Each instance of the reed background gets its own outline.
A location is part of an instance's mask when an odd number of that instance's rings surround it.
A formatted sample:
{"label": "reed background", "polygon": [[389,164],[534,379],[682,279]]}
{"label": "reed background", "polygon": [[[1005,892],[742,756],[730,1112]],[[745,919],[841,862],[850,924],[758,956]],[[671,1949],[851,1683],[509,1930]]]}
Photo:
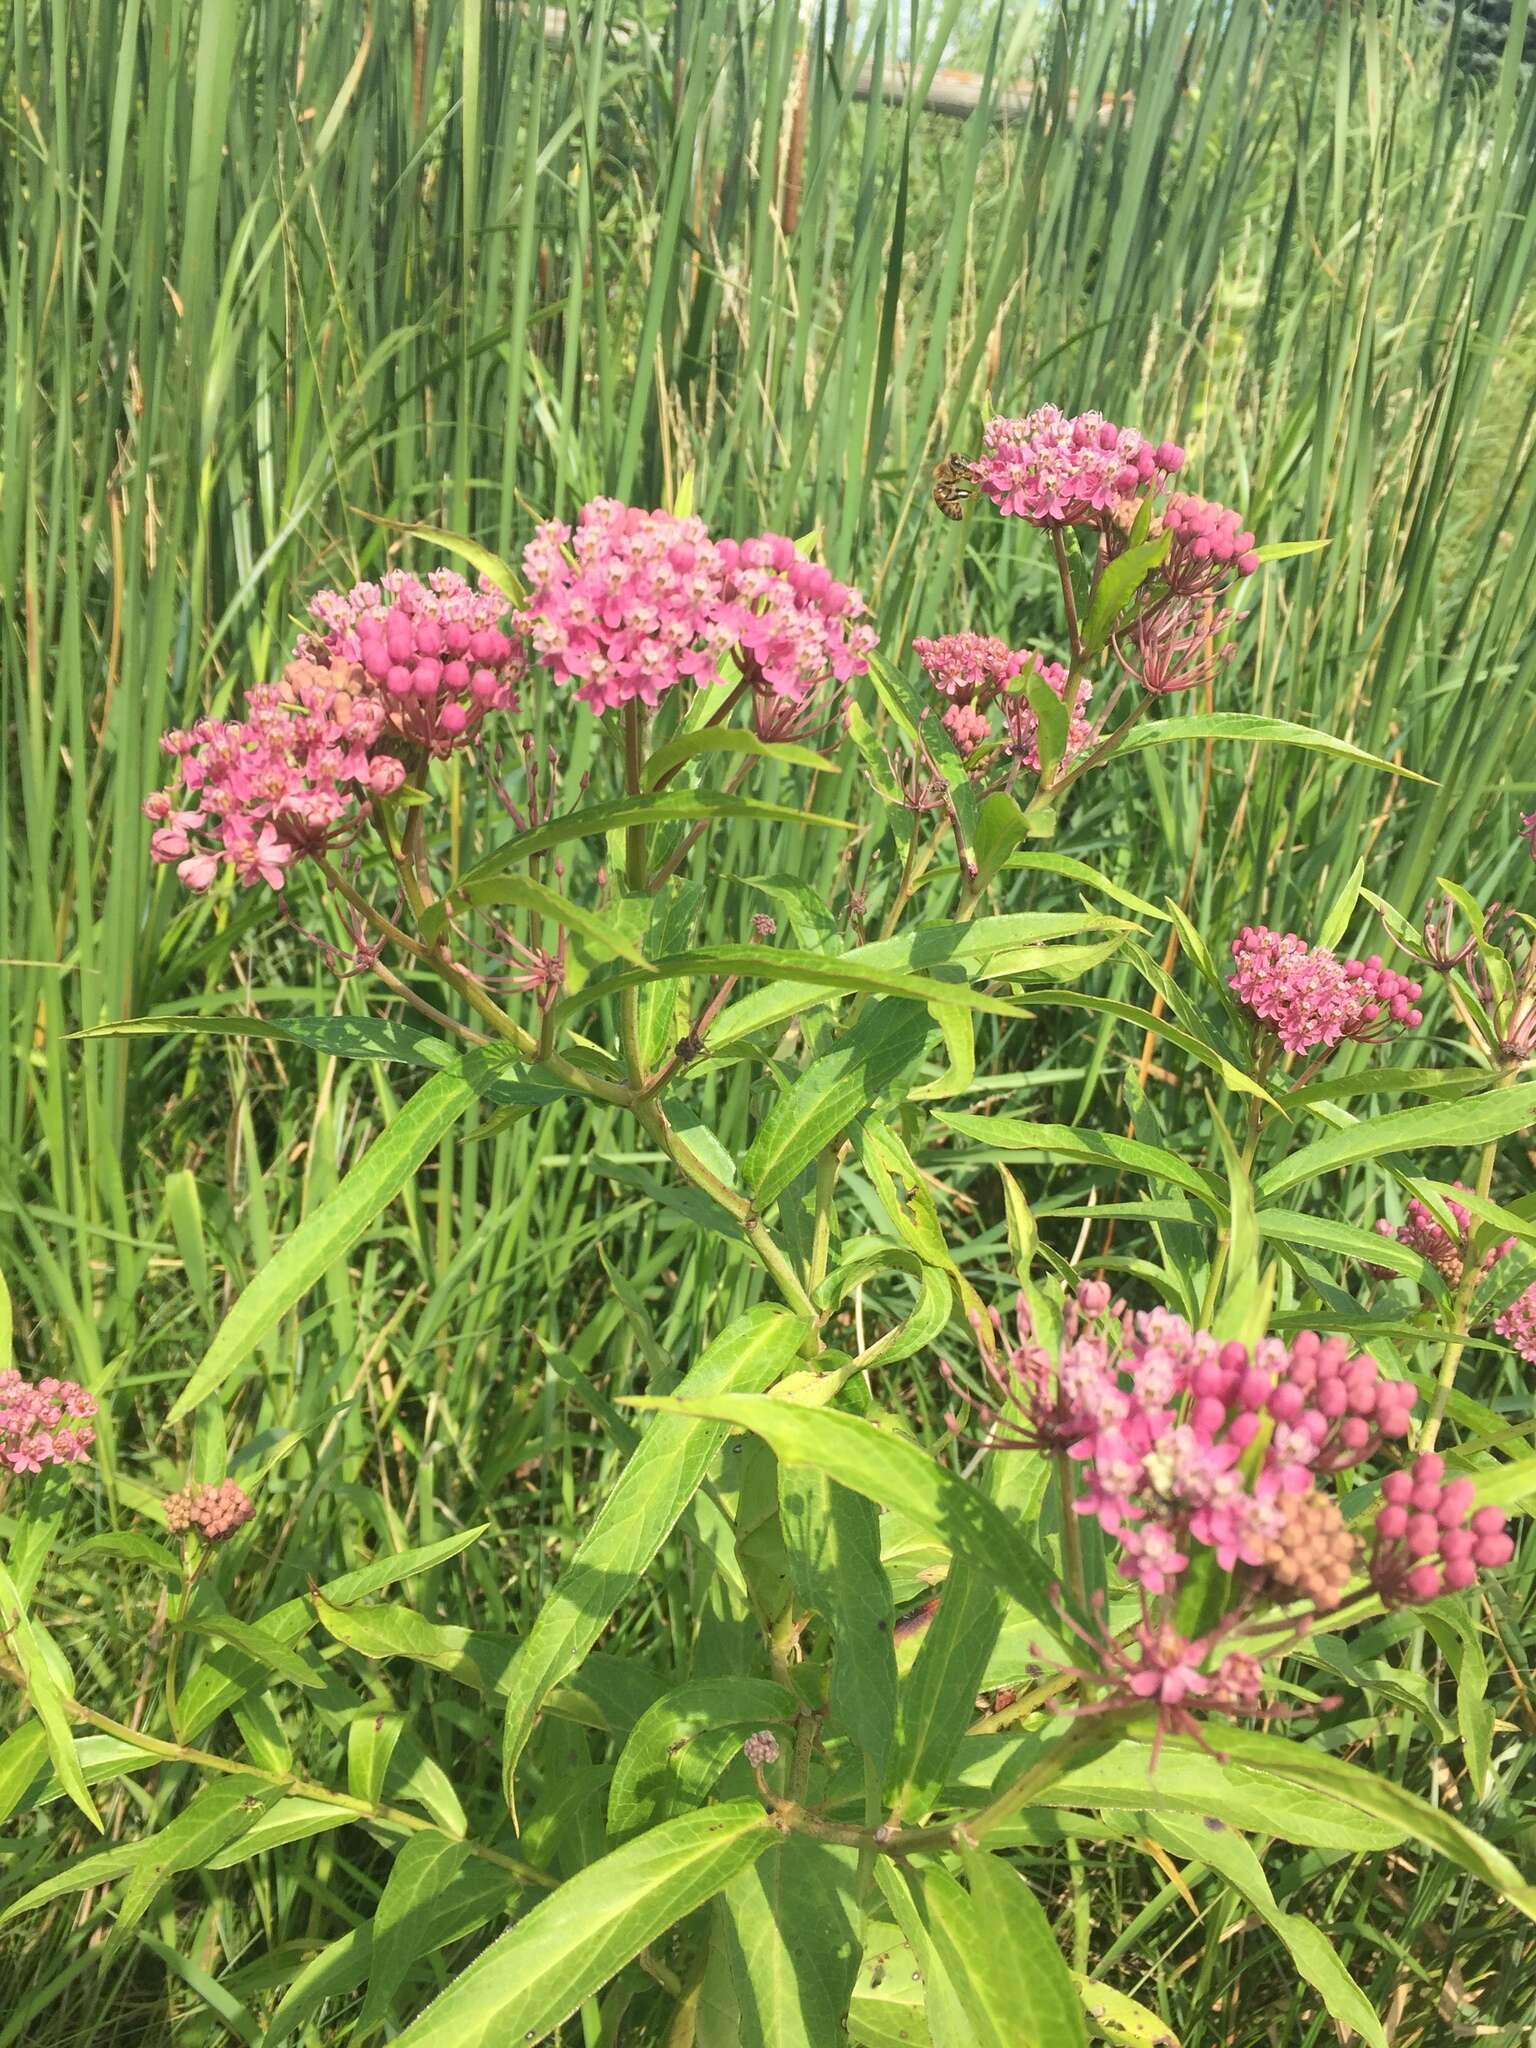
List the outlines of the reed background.
{"label": "reed background", "polygon": [[[973,625],[1024,640],[1049,631],[1047,570],[1015,522],[948,526],[927,495],[935,458],[976,444],[987,409],[1092,405],[1189,445],[1193,484],[1245,506],[1262,539],[1328,536],[1327,550],[1266,574],[1218,703],[1316,723],[1434,778],[1392,783],[1306,754],[1194,748],[1139,754],[1078,806],[1063,845],[1141,892],[1178,897],[1216,946],[1245,918],[1304,922],[1363,855],[1373,887],[1412,914],[1440,873],[1502,898],[1528,874],[1516,813],[1536,807],[1536,92],[1520,61],[1529,7],[1512,8],[1506,44],[1458,7],[1175,1],[801,11],[786,0],[575,9],[563,36],[526,6],[259,7],[232,0],[13,0],[0,131],[0,697],[6,796],[0,815],[0,1248],[24,1363],[79,1375],[109,1398],[100,1526],[124,1525],[186,1456],[159,1420],[230,1299],[365,1149],[398,1098],[399,1073],[241,1039],[79,1040],[80,1028],[147,1013],[361,1010],[372,998],[252,895],[195,905],[148,862],[141,799],[162,778],[157,736],[267,672],[310,590],[382,568],[398,522],[443,523],[506,551],[596,490],[661,503],[695,469],[699,510],[722,530],[821,528],[827,561],[871,592],[893,658],[912,634]],[[285,1512],[261,1590],[291,1591],[383,1537],[416,1542],[483,1518],[497,1534],[417,1593],[488,1628],[517,1629],[614,1452],[594,1418],[656,1351],[685,1357],[739,1296],[739,1271],[602,1114],[567,1106],[500,1134],[469,1122],[265,1357],[228,1419]],[[0,1931],[0,2045],[248,2038],[325,1914],[365,1915],[383,1872],[325,1838],[263,1860],[258,1898],[210,1873],[123,1955],[99,1961],[100,1899]],[[1466,2018],[1513,2045],[1531,1943],[1445,1872],[1292,1856],[1286,1902],[1318,1914],[1403,2041],[1444,2042]],[[1153,1889],[1109,1867],[1117,1917],[1091,1934],[1191,2042],[1308,2044],[1332,2038],[1270,1935],[1219,1884]],[[1205,1102],[1116,1027],[1053,1014],[992,1041],[986,1100],[1121,1127],[1134,1109],[1194,1151],[1210,1141]],[[122,1712],[135,1697],[152,1592],[109,1567],[81,1594],[70,1643],[85,1682]],[[848,91],[898,58],[983,72],[981,106],[963,123]],[[724,834],[721,876],[791,871],[835,903],[846,882],[821,842]],[[1526,1733],[1504,1737],[1491,1834],[1518,1831],[1531,1679],[1512,1612],[1505,1634]],[[687,1588],[671,1566],[627,1625],[634,1647],[685,1624]],[[1377,1743],[1422,1785],[1435,1744],[1411,1715]],[[174,1771],[116,1795],[112,1825],[139,1828],[176,1789]],[[58,1833],[57,1810],[0,1847],[0,1890]],[[745,1131],[744,1088],[717,1081],[706,1109],[728,1144]],[[962,1203],[950,1219],[986,1265],[989,1217]],[[1065,1171],[1035,1192],[1065,1211],[1083,1192]],[[1381,1184],[1362,1168],[1355,1220],[1374,1215]],[[996,120],[994,95],[1022,79],[1028,102]],[[557,706],[548,733],[584,758]]]}

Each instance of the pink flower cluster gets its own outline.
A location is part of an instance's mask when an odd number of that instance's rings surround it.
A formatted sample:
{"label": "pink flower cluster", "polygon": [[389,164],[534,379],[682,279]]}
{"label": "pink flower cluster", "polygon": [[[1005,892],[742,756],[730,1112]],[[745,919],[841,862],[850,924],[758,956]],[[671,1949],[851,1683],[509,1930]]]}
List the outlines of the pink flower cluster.
{"label": "pink flower cluster", "polygon": [[1526,1363],[1536,1366],[1536,1284],[1532,1284],[1505,1308],[1495,1320],[1493,1326],[1495,1333],[1505,1339]]}
{"label": "pink flower cluster", "polygon": [[163,737],[164,749],[180,762],[181,802],[175,784],[148,797],[143,810],[157,827],[150,840],[155,862],[176,865],[180,879],[195,891],[207,890],[224,863],[245,887],[262,880],[277,890],[292,860],[324,850],[353,833],[371,799],[392,794],[404,780],[405,766],[390,754],[376,752],[386,721],[386,709],[357,666],[339,657],[324,665],[299,657],[286,667],[279,682],[250,690],[244,722],[206,720]]}
{"label": "pink flower cluster", "polygon": [[[1473,1230],[1473,1219],[1467,1208],[1450,1198],[1444,1204],[1455,1225],[1455,1235],[1448,1231],[1424,1202],[1415,1197],[1408,1204],[1404,1223],[1395,1227],[1385,1218],[1376,1220],[1376,1234],[1394,1239],[1422,1255],[1452,1287],[1459,1284],[1464,1274],[1466,1249]],[[1485,1272],[1515,1247],[1516,1240],[1511,1236],[1489,1250],[1482,1263]],[[1391,1269],[1372,1268],[1380,1276]]]}
{"label": "pink flower cluster", "polygon": [[1168,441],[1155,446],[1134,430],[1117,426],[1094,411],[1071,417],[1049,402],[1021,418],[996,417],[985,427],[983,456],[972,466],[975,480],[1000,511],[1046,529],[1101,521],[1115,504],[1150,486],[1155,494],[1184,462],[1184,451]]}
{"label": "pink flower cluster", "polygon": [[508,600],[484,577],[477,590],[454,570],[437,569],[424,580],[401,570],[389,570],[378,583],[360,582],[345,594],[322,590],[309,607],[321,630],[301,636],[296,649],[299,658],[320,662],[342,661],[360,666],[383,704],[387,726],[405,740],[442,757],[470,739],[488,712],[518,708],[515,685],[525,666],[525,648],[502,628]]}
{"label": "pink flower cluster", "polygon": [[1253,1352],[1236,1340],[1223,1344],[1164,1310],[1153,1310],[1084,1336],[1063,1349],[1058,1370],[1062,1388],[1092,1425],[1069,1452],[1084,1468],[1078,1512],[1092,1514],[1120,1542],[1123,1569],[1153,1594],[1167,1591],[1187,1565],[1191,1540],[1214,1551],[1221,1569],[1264,1569],[1267,1549],[1286,1528],[1280,1497],[1308,1492],[1315,1474],[1335,1472],[1362,1461],[1384,1440],[1405,1435],[1415,1394],[1406,1384],[1383,1379],[1369,1355],[1351,1358],[1345,1340],[1301,1332],[1291,1345],[1265,1338]]}
{"label": "pink flower cluster", "polygon": [[1420,985],[1385,968],[1378,955],[1364,961],[1339,959],[1326,947],[1310,947],[1293,933],[1280,934],[1262,926],[1244,928],[1231,945],[1236,969],[1228,983],[1251,1016],[1274,1032],[1287,1052],[1301,1054],[1318,1047],[1331,1048],[1342,1040],[1376,1038],[1394,1026],[1410,1030],[1422,1023],[1422,1013],[1414,1007],[1423,991]]}
{"label": "pink flower cluster", "polygon": [[[1011,649],[999,638],[963,632],[930,639],[914,638],[913,650],[937,692],[952,701],[941,719],[962,757],[968,758],[993,737],[988,708],[1000,704],[1009,753],[1033,771],[1039,772],[1038,720],[1024,690],[1022,679],[1032,673],[1042,679],[1064,703],[1069,680],[1067,668],[1025,649]],[[1072,711],[1064,760],[1070,760],[1092,742],[1095,733],[1086,713],[1092,685],[1080,681]]]}
{"label": "pink flower cluster", "polygon": [[858,621],[865,607],[861,595],[800,555],[786,536],[766,535],[742,542],[712,540],[700,519],[632,508],[601,497],[582,507],[575,531],[559,521],[545,523],[523,553],[530,594],[519,620],[537,657],[589,707],[599,713],[636,701],[654,707],[666,691],[684,680],[704,687],[719,679],[721,663],[731,662],[756,695],[803,703],[829,678],[843,682],[864,670],[877,635]]}
{"label": "pink flower cluster", "polygon": [[49,1466],[87,1463],[95,1436],[91,1421],[98,1410],[93,1396],[77,1383],[48,1376],[32,1384],[15,1368],[0,1369],[0,1470],[18,1474],[37,1473]]}
{"label": "pink flower cluster", "polygon": [[163,1502],[166,1524],[171,1533],[184,1534],[194,1529],[207,1544],[225,1540],[252,1519],[255,1509],[249,1497],[235,1481],[227,1479],[216,1484],[191,1483],[186,1488],[167,1496]]}
{"label": "pink flower cluster", "polygon": [[1463,1591],[1474,1583],[1479,1568],[1496,1568],[1511,1560],[1514,1550],[1503,1510],[1493,1506],[1474,1508],[1475,1489],[1470,1478],[1446,1479],[1444,1459],[1433,1453],[1424,1453],[1409,1468],[1388,1474],[1380,1484],[1384,1504],[1376,1514],[1369,1572],[1371,1583],[1387,1606],[1433,1601],[1444,1591]]}
{"label": "pink flower cluster", "polygon": [[1035,658],[1025,650],[1011,650],[1001,638],[963,631],[934,638],[914,637],[911,647],[936,691],[956,704],[967,705],[978,699],[988,703]]}
{"label": "pink flower cluster", "polygon": [[[1323,1531],[1286,1512],[1285,1499],[1310,1493],[1317,1477],[1348,1469],[1407,1432],[1415,1395],[1409,1384],[1384,1378],[1372,1356],[1352,1355],[1345,1339],[1302,1330],[1288,1343],[1268,1337],[1254,1347],[1219,1340],[1163,1309],[1133,1315],[1111,1305],[1108,1287],[1089,1281],[1067,1306],[1058,1360],[1036,1341],[1022,1296],[1015,1347],[991,1343],[987,1371],[994,1399],[976,1404],[990,1445],[1067,1454],[1082,1467],[1077,1512],[1091,1515],[1120,1543],[1123,1570],[1153,1596],[1170,1590],[1188,1565],[1191,1542],[1212,1549],[1224,1571],[1242,1565],[1263,1578],[1294,1543],[1313,1549]],[[952,1367],[944,1375],[959,1390]]]}
{"label": "pink flower cluster", "polygon": [[1234,574],[1247,577],[1260,566],[1254,534],[1244,528],[1240,514],[1218,503],[1191,494],[1177,493],[1170,497],[1163,514],[1164,524],[1173,537],[1161,573],[1170,590],[1182,596],[1205,595],[1221,587]]}

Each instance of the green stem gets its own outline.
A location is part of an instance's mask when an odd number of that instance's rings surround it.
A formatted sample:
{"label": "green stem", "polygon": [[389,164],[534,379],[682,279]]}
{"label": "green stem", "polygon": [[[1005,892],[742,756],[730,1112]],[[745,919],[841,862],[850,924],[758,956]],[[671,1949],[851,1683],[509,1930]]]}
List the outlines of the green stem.
{"label": "green stem", "polygon": [[[367,1802],[290,1773],[269,1770],[174,1741],[168,1742],[107,1716],[73,1698],[61,1694],[59,1703],[71,1718],[111,1736],[147,1754],[204,1770],[243,1776],[280,1788],[284,1794],[328,1804],[353,1816],[398,1831],[413,1833],[431,1832],[462,1843],[470,1855],[493,1864],[526,1883],[552,1889],[559,1881],[543,1871],[488,1847],[456,1837],[436,1822],[394,1807]],[[26,1692],[25,1672],[10,1660],[0,1656],[0,1674]]]}
{"label": "green stem", "polygon": [[[1464,1255],[1464,1269],[1452,1299],[1450,1334],[1442,1354],[1432,1406],[1416,1449],[1421,1453],[1432,1451],[1447,1412],[1470,1327],[1470,1308],[1483,1273],[1480,1264],[1471,1256],[1471,1235],[1477,1219],[1475,1215],[1468,1232]],[[1490,1139],[1482,1149],[1475,1186],[1476,1195],[1486,1201],[1490,1191],[1497,1155],[1497,1139]],[[1508,1086],[1516,1077],[1517,1069],[1510,1067],[1500,1077],[1497,1087]]]}
{"label": "green stem", "polygon": [[756,1214],[751,1202],[724,1183],[677,1135],[654,1100],[625,1099],[642,1126],[682,1174],[736,1221],[788,1305],[797,1313],[815,1322],[816,1307],[791,1263]]}
{"label": "green stem", "polygon": [[[1229,1223],[1221,1232],[1202,1306],[1201,1325],[1208,1328],[1215,1311],[1217,1299],[1230,1253],[1231,1228]],[[1262,1105],[1257,1097],[1249,1096],[1247,1110],[1247,1129],[1241,1159],[1242,1173],[1248,1175],[1255,1158],[1263,1127]]]}

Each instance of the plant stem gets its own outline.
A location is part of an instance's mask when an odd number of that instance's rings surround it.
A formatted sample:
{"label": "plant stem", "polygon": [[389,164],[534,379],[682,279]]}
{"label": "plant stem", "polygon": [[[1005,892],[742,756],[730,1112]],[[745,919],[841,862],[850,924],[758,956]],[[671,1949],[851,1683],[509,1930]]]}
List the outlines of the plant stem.
{"label": "plant stem", "polygon": [[[1450,1403],[1459,1362],[1465,1349],[1469,1328],[1471,1304],[1484,1271],[1471,1254],[1472,1226],[1469,1226],[1464,1254],[1464,1269],[1452,1299],[1450,1335],[1442,1353],[1432,1407],[1416,1448],[1421,1453],[1432,1451]],[[1486,1201],[1490,1190],[1496,1161],[1498,1140],[1493,1138],[1482,1147],[1475,1187],[1476,1196]],[[1507,1086],[1516,1078],[1517,1068],[1509,1067],[1500,1077],[1497,1087]]]}
{"label": "plant stem", "polygon": [[[1215,1311],[1217,1298],[1230,1253],[1231,1228],[1229,1223],[1221,1231],[1202,1305],[1202,1325],[1208,1328]],[[1249,1096],[1247,1103],[1247,1129],[1241,1159],[1242,1172],[1247,1175],[1253,1164],[1263,1127],[1262,1106],[1257,1096]]]}
{"label": "plant stem", "polygon": [[[370,1803],[290,1773],[273,1771],[175,1741],[169,1742],[107,1716],[73,1698],[61,1695],[59,1703],[69,1716],[143,1752],[171,1762],[222,1773],[244,1776],[281,1789],[285,1795],[326,1803],[357,1818],[409,1833],[435,1833],[461,1843],[471,1855],[505,1870],[523,1882],[552,1889],[559,1880],[533,1866],[488,1847],[454,1835],[434,1821],[391,1806]],[[19,1666],[0,1656],[0,1675],[26,1692],[26,1677]]]}

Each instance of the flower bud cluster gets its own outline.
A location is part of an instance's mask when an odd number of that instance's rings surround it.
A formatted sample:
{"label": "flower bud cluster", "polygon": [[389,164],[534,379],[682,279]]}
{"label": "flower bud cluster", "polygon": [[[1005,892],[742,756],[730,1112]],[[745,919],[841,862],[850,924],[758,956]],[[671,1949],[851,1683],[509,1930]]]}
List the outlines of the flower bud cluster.
{"label": "flower bud cluster", "polygon": [[1499,1314],[1493,1325],[1495,1333],[1506,1340],[1526,1363],[1536,1365],[1536,1283],[1525,1290]]}
{"label": "flower bud cluster", "polygon": [[[1464,1276],[1466,1251],[1473,1231],[1473,1219],[1467,1207],[1449,1197],[1444,1205],[1456,1228],[1450,1232],[1423,1201],[1415,1197],[1409,1201],[1404,1222],[1395,1226],[1383,1217],[1375,1222],[1376,1234],[1396,1240],[1424,1257],[1453,1288]],[[1516,1239],[1511,1236],[1489,1249],[1482,1262],[1482,1270],[1487,1271],[1514,1248]],[[1392,1269],[1371,1267],[1372,1272],[1382,1278]]]}
{"label": "flower bud cluster", "polygon": [[1496,1568],[1510,1561],[1514,1551],[1503,1510],[1494,1506],[1474,1507],[1474,1484],[1467,1478],[1446,1479],[1445,1460],[1435,1453],[1424,1453],[1407,1469],[1388,1474],[1380,1486],[1384,1504],[1375,1517],[1373,1546],[1368,1568],[1371,1584],[1388,1607],[1432,1601],[1445,1591],[1462,1591],[1474,1584],[1479,1568]]}
{"label": "flower bud cluster", "polygon": [[94,1440],[93,1418],[98,1410],[94,1397],[78,1383],[49,1376],[31,1383],[15,1368],[0,1369],[0,1470],[19,1475],[41,1472],[45,1467],[87,1463]]}
{"label": "flower bud cluster", "polygon": [[252,1519],[255,1511],[250,1498],[240,1486],[230,1479],[214,1484],[190,1483],[186,1488],[168,1495],[163,1503],[167,1527],[176,1535],[195,1530],[209,1544],[226,1539]]}
{"label": "flower bud cluster", "polygon": [[1422,1012],[1415,1006],[1422,993],[1421,985],[1387,969],[1377,955],[1365,961],[1340,959],[1327,947],[1310,947],[1295,934],[1245,926],[1231,947],[1236,970],[1227,982],[1252,1017],[1273,1032],[1287,1052],[1301,1054],[1348,1040],[1376,1039],[1393,1028],[1414,1029],[1422,1023]]}
{"label": "flower bud cluster", "polygon": [[320,591],[309,608],[323,630],[300,637],[297,652],[302,659],[346,661],[360,666],[383,705],[387,727],[405,741],[442,757],[469,740],[490,711],[517,710],[516,683],[525,665],[525,648],[503,629],[508,600],[484,577],[476,590],[458,572],[438,568],[424,580],[403,571],[391,570],[377,583],[359,583],[347,593]]}
{"label": "flower bud cluster", "polygon": [[1168,500],[1162,519],[1173,537],[1161,573],[1168,588],[1185,597],[1212,593],[1236,576],[1250,576],[1260,565],[1254,534],[1244,528],[1241,515],[1224,505],[1190,494],[1176,493]]}

